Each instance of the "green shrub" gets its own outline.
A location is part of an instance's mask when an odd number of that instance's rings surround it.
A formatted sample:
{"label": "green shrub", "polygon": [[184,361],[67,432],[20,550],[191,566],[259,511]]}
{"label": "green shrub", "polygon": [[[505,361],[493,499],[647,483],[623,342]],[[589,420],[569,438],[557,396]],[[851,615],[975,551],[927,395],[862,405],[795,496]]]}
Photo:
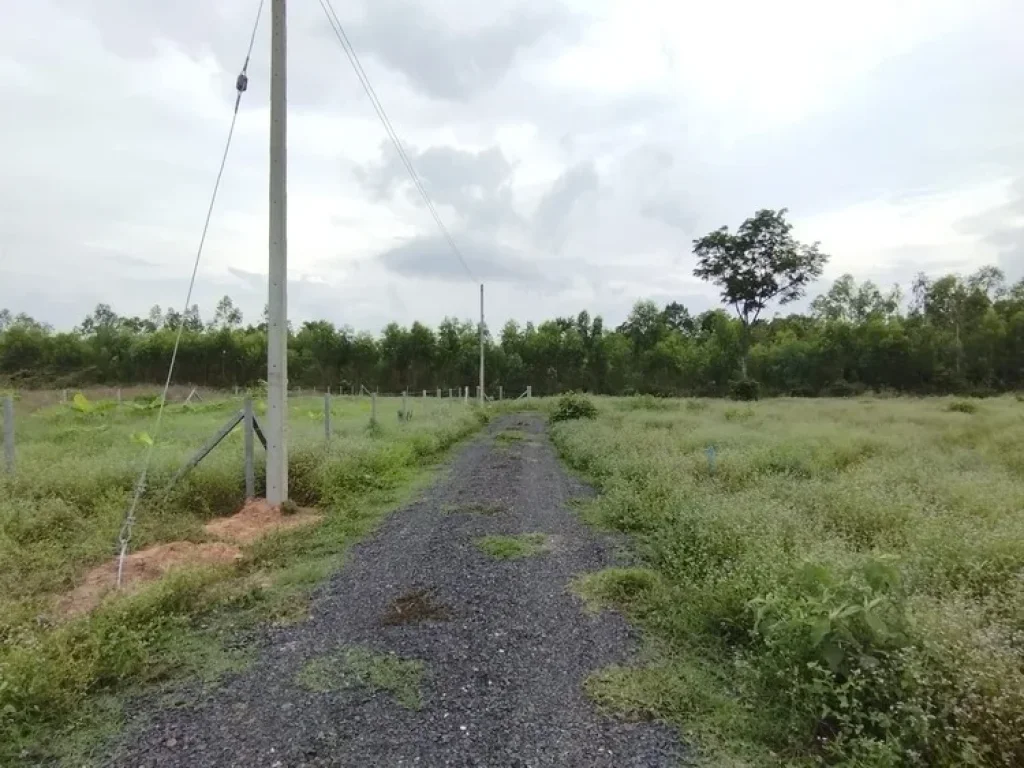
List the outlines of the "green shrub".
{"label": "green shrub", "polygon": [[557,422],[581,419],[595,419],[598,412],[593,402],[585,395],[570,392],[560,398],[550,418],[551,422]]}
{"label": "green shrub", "polygon": [[866,386],[859,382],[850,382],[843,379],[838,379],[830,384],[826,390],[827,395],[831,397],[856,397],[862,395],[866,390]]}
{"label": "green shrub", "polygon": [[789,396],[801,398],[812,398],[817,396],[817,392],[811,387],[806,385],[802,385],[792,388],[789,393]]}
{"label": "green shrub", "polygon": [[978,406],[974,403],[964,400],[957,400],[952,402],[948,405],[946,410],[952,412],[958,412],[968,414],[973,414],[977,412]]}
{"label": "green shrub", "polygon": [[755,379],[748,378],[732,381],[730,385],[729,395],[731,399],[743,401],[754,401],[759,399],[760,393],[760,385]]}
{"label": "green shrub", "polygon": [[[939,414],[951,401],[872,399],[870,407],[835,401],[779,401],[657,416],[680,429],[649,429],[652,415],[617,411],[552,433],[564,457],[601,487],[602,494],[581,509],[583,517],[631,535],[637,563],[655,575],[649,579],[635,571],[573,585],[583,597],[623,606],[651,637],[641,662],[601,673],[587,688],[602,704],[671,721],[695,737],[715,764],[731,765],[956,766],[1024,765],[1024,679],[1020,635],[1024,622],[1024,530],[1019,513],[1024,497],[1024,423],[1016,417],[1017,403],[1007,397],[984,406],[964,401],[992,417],[956,426]],[[711,476],[703,450],[711,443],[721,449],[717,469]]]}
{"label": "green shrub", "polygon": [[629,410],[673,410],[677,408],[678,401],[665,398],[659,398],[649,394],[631,396],[623,400],[624,407]]}

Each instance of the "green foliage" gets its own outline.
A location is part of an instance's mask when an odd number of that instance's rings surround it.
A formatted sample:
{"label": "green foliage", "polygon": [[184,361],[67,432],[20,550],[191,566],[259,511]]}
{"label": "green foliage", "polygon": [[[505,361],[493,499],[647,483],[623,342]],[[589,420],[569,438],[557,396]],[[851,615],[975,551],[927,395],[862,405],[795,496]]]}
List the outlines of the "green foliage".
{"label": "green foliage", "polygon": [[518,559],[533,556],[544,552],[548,545],[548,539],[543,533],[529,533],[516,535],[492,535],[481,537],[475,541],[476,546],[485,553],[497,559]]}
{"label": "green foliage", "polygon": [[[737,372],[760,381],[765,395],[842,396],[864,389],[899,393],[977,395],[1020,389],[1024,384],[1020,360],[1024,352],[1024,281],[1007,286],[998,270],[983,268],[969,276],[947,275],[915,280],[909,311],[905,309],[898,286],[884,291],[869,282],[859,284],[846,274],[813,302],[809,314],[766,317],[773,302],[785,304],[807,287],[802,280],[813,273],[822,255],[793,241],[782,213],[763,210],[733,233],[719,231],[703,239],[701,272],[736,299],[734,318],[721,309],[694,315],[676,301],[660,307],[649,301],[638,301],[624,322],[613,330],[587,312],[524,325],[511,321],[485,341],[490,396],[502,385],[506,398],[516,397],[530,385],[536,397],[571,391],[661,396],[726,396]],[[289,377],[293,386],[350,393],[364,386],[385,392],[449,390],[473,379],[480,359],[476,324],[447,318],[436,327],[389,325],[376,337],[317,321],[303,323],[289,338]],[[22,389],[127,382],[163,384],[178,322],[120,317],[104,305],[74,332],[57,332],[26,317],[0,330],[0,386]],[[226,304],[210,327],[189,319],[182,337],[175,378],[209,388],[247,388],[256,399],[265,398],[266,338],[264,326],[236,324]]]}
{"label": "green foliage", "polygon": [[573,393],[569,393],[560,397],[550,417],[552,422],[582,419],[594,419],[597,415],[597,409],[592,400],[585,395]]}
{"label": "green foliage", "polygon": [[[638,716],[672,719],[725,764],[767,765],[785,764],[983,766],[1024,764],[1024,662],[1019,639],[1024,620],[1024,592],[1018,575],[1024,570],[1024,429],[1014,397],[991,399],[968,420],[929,401],[892,399],[763,402],[739,419],[736,407],[713,402],[704,411],[681,410],[658,416],[679,428],[651,430],[644,412],[605,407],[599,419],[558,424],[554,441],[572,465],[597,481],[603,493],[584,508],[585,517],[632,535],[639,567],[586,576],[574,588],[592,604],[620,606],[643,625],[650,639],[643,666],[605,670],[586,684],[599,703]],[[716,473],[710,475],[704,449],[711,443],[719,448]]]}
{"label": "green foliage", "polygon": [[844,379],[838,379],[827,386],[826,394],[831,397],[857,397],[863,395],[866,389],[863,384],[857,383],[849,382]]}
{"label": "green foliage", "polygon": [[731,399],[742,401],[755,401],[759,399],[760,395],[760,384],[755,379],[745,378],[734,381],[730,385],[730,390],[729,395]]}
{"label": "green foliage", "polygon": [[649,569],[635,568],[610,568],[576,578],[571,586],[572,591],[582,599],[591,611],[595,611],[610,607],[626,608],[650,596],[659,585],[660,580],[657,573]]}
{"label": "green foliage", "polygon": [[977,404],[967,400],[954,400],[948,404],[946,410],[952,412],[956,412],[968,414],[975,414],[978,410],[978,406]]}
{"label": "green foliage", "polygon": [[340,652],[308,662],[296,676],[296,684],[315,692],[327,692],[354,687],[361,687],[389,693],[400,706],[418,711],[422,706],[422,683],[425,667],[424,662],[413,659],[403,659],[394,654],[382,654],[367,648],[357,646],[344,649]]}

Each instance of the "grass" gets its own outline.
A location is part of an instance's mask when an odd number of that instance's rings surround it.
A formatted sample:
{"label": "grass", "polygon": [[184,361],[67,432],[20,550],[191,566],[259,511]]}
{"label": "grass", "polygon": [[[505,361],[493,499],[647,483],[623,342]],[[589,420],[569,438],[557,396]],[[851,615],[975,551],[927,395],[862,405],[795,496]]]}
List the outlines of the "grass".
{"label": "grass", "polygon": [[[210,685],[240,661],[224,650],[240,629],[261,622],[301,622],[310,590],[340,565],[344,550],[429,479],[431,469],[451,445],[478,429],[486,418],[473,407],[429,401],[417,405],[417,418],[407,423],[384,417],[400,408],[400,399],[378,398],[379,425],[369,434],[370,401],[336,397],[332,414],[333,436],[329,448],[323,444],[322,398],[294,398],[289,407],[291,498],[302,506],[317,506],[325,516],[320,525],[276,534],[243,548],[243,559],[235,565],[182,571],[132,596],[108,600],[90,615],[66,622],[54,609],[55,598],[71,589],[89,568],[109,560],[116,551],[118,529],[133,488],[143,445],[132,437],[152,428],[153,411],[131,405],[99,404],[87,413],[62,404],[18,413],[16,475],[0,475],[0,763],[66,758],[76,765],[86,764],[98,740],[117,728],[125,696],[205,674]],[[168,540],[205,540],[202,525],[212,517],[233,513],[243,502],[242,441],[238,430],[168,494],[163,490],[176,469],[240,406],[237,401],[170,406],[155,447],[148,492],[138,510],[132,550]]]}
{"label": "grass", "polygon": [[548,537],[540,532],[514,535],[492,535],[481,537],[475,540],[476,546],[485,553],[497,559],[518,559],[538,555],[548,550]]}
{"label": "grass", "polygon": [[494,439],[500,444],[512,445],[528,440],[528,434],[521,430],[509,429],[510,430],[505,430],[497,434]]}
{"label": "grass", "polygon": [[422,682],[424,675],[424,663],[419,660],[401,658],[394,654],[381,654],[367,648],[354,646],[333,654],[309,661],[296,676],[296,683],[309,690],[323,693],[355,687],[367,688],[372,691],[384,691],[391,695],[399,706],[418,711],[422,706]]}
{"label": "grass", "polygon": [[560,424],[554,428],[554,440],[569,464],[600,486],[601,496],[585,503],[585,518],[630,534],[639,567],[588,574],[573,585],[592,609],[620,607],[645,629],[645,649],[633,665],[605,669],[588,681],[588,690],[600,706],[636,717],[661,717],[678,725],[715,765],[983,766],[1024,765],[1024,407],[1011,395],[976,404],[950,398],[918,399],[769,400],[742,406],[709,400],[643,402],[639,399],[600,399],[598,419]]}

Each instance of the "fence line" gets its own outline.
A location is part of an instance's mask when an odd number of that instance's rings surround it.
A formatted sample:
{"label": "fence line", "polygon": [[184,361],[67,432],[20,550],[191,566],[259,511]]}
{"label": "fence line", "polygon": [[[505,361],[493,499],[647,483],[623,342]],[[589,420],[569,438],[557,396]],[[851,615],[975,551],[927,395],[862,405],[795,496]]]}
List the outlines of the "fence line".
{"label": "fence line", "polygon": [[[231,416],[227,423],[181,468],[172,481],[171,486],[206,457],[239,423],[243,424],[245,435],[245,451],[246,495],[251,497],[255,490],[254,467],[254,438],[258,438],[262,444],[266,446],[266,439],[259,422],[254,412],[252,394],[236,389],[243,397],[243,408]],[[15,470],[15,419],[14,396],[10,394],[3,396],[3,429],[4,467],[6,472],[13,474]],[[353,385],[353,397],[359,397],[365,392],[371,399],[370,424],[378,423],[377,397],[402,397],[402,408],[399,415],[402,420],[408,421],[410,416],[408,392],[394,393],[372,392],[360,384],[358,396]],[[330,444],[332,433],[332,395],[329,388],[324,395],[324,444]],[[448,388],[448,400],[453,403],[460,400],[467,406],[470,402],[470,386]],[[183,403],[187,405],[194,400],[212,403],[217,401],[203,399],[196,386],[191,388]],[[528,385],[525,391],[515,399],[532,400],[532,386]],[[74,401],[68,399],[68,389],[61,392],[61,402],[67,404]],[[502,401],[504,397],[504,388],[498,385],[497,401]],[[439,402],[444,400],[442,388],[436,388],[436,398]],[[422,399],[427,400],[430,396],[430,390],[421,390]],[[495,398],[484,392],[484,402],[494,402]],[[118,388],[118,409],[125,406]],[[225,400],[232,400],[231,394],[225,393]],[[302,390],[293,390],[297,397]],[[479,386],[476,393],[479,399]]]}

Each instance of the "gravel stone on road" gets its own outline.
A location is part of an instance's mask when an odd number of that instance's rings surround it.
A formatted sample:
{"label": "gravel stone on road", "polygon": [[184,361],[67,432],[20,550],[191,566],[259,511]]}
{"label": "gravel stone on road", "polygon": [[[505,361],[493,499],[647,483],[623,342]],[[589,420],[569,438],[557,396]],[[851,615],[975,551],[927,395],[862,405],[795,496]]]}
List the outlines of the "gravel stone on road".
{"label": "gravel stone on road", "polygon": [[[266,630],[256,662],[185,708],[162,708],[152,700],[133,715],[109,765],[158,768],[345,766],[435,766],[503,768],[657,768],[680,765],[687,753],[670,729],[654,722],[629,723],[599,714],[582,690],[587,674],[609,664],[627,661],[637,639],[617,613],[588,614],[567,588],[571,578],[615,563],[616,539],[586,527],[568,507],[569,500],[591,491],[565,473],[538,415],[520,414],[499,418],[457,453],[448,471],[417,501],[390,516],[370,538],[352,548],[344,567],[315,593],[308,621]],[[403,708],[385,691],[353,685],[317,692],[296,683],[296,675],[311,661],[341,654],[353,646],[423,661],[422,708]],[[487,555],[473,543],[480,536],[538,532],[550,537],[551,546],[535,556],[503,560]],[[426,621],[396,621],[396,600],[402,610],[427,600]],[[523,439],[494,439],[505,430],[519,430]]]}

